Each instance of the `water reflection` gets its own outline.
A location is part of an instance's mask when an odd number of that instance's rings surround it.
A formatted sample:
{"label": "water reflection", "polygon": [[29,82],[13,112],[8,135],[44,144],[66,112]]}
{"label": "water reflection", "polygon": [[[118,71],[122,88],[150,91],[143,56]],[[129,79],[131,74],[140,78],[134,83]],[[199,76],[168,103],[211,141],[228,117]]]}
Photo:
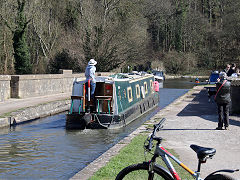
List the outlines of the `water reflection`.
{"label": "water reflection", "polygon": [[102,154],[111,147],[137,128],[145,121],[155,114],[160,109],[164,107],[181,95],[187,92],[187,89],[181,89],[181,90],[162,88],[164,89],[160,89],[160,103],[158,108],[135,121],[126,127],[113,130],[91,130],[87,129],[82,131],[80,130],[65,130],[65,114],[61,114],[45,118],[21,125],[15,127],[10,129],[4,129],[0,135],[0,179],[14,179],[18,178],[25,179],[68,179]]}

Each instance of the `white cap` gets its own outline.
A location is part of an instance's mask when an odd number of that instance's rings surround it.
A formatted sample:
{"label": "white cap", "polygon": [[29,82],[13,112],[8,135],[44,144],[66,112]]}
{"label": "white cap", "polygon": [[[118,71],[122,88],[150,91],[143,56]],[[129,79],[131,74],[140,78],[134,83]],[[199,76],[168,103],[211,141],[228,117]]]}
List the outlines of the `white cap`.
{"label": "white cap", "polygon": [[90,62],[89,60],[88,65],[96,65],[97,63],[94,59],[90,59]]}

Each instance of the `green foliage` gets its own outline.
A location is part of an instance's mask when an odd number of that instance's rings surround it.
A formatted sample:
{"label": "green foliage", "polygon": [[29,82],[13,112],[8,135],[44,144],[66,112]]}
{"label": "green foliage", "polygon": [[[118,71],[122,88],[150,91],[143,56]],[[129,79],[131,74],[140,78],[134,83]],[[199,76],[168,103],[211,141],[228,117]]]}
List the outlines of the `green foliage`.
{"label": "green foliage", "polygon": [[32,66],[30,62],[30,56],[28,46],[26,40],[26,28],[28,23],[25,16],[24,15],[24,11],[25,1],[23,0],[22,2],[18,1],[18,14],[16,19],[16,23],[17,27],[16,28],[13,32],[13,46],[14,50],[15,66],[15,70],[17,74],[30,74],[32,70]]}
{"label": "green foliage", "polygon": [[64,49],[63,50],[63,51],[56,54],[55,58],[50,60],[49,67],[50,74],[51,73],[59,73],[59,69],[72,69],[74,73],[75,72],[83,71],[84,68],[80,66],[80,65],[77,59],[71,57],[68,50]]}
{"label": "green foliage", "polygon": [[30,55],[28,50],[28,46],[27,46],[25,38],[27,38],[22,34],[21,30],[15,30],[13,40],[14,55],[15,61],[15,70],[17,74],[27,74],[31,73]]}

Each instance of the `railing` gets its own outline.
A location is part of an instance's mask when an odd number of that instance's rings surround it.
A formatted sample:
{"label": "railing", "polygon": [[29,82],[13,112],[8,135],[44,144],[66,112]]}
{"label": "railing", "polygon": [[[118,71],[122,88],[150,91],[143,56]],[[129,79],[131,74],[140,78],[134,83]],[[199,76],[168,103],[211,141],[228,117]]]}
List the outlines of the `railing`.
{"label": "railing", "polygon": [[[108,105],[108,113],[111,114],[111,109],[110,105],[112,98],[112,96],[95,96],[95,97],[97,101],[97,111],[99,115],[100,113],[100,101],[105,102],[103,101],[107,101]],[[103,103],[102,104],[103,106]]]}

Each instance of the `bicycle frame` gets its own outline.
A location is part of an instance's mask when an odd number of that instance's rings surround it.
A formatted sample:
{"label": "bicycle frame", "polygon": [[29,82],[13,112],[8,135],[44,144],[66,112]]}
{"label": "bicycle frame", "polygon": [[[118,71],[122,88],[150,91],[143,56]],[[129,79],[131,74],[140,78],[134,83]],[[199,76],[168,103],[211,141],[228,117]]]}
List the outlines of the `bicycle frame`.
{"label": "bicycle frame", "polygon": [[169,159],[169,157],[174,160],[177,164],[183,168],[189,173],[197,180],[202,180],[204,179],[200,178],[200,172],[194,172],[190,169],[184,164],[169,152],[160,145],[157,145],[154,154],[153,160],[155,163],[155,158],[161,156],[162,159],[166,165],[172,175],[176,180],[180,180],[180,178],[171,162]]}

